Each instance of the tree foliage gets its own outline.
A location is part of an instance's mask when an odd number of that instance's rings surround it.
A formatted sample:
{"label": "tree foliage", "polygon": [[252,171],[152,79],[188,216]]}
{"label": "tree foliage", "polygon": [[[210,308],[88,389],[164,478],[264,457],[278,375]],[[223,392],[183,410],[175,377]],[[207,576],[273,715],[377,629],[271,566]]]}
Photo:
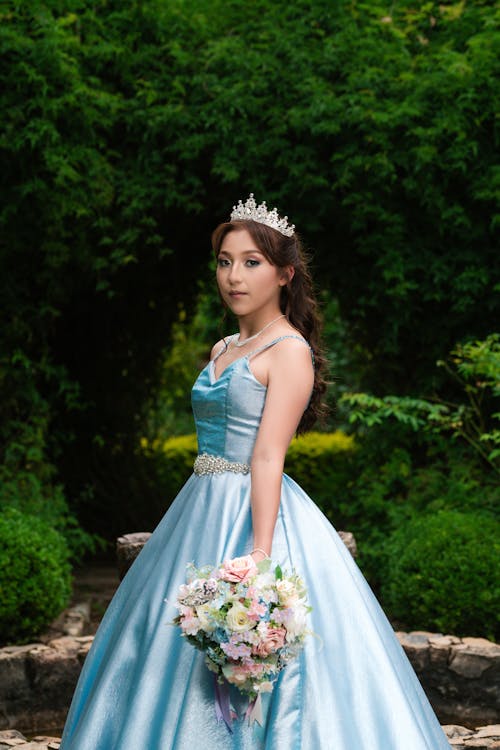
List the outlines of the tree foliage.
{"label": "tree foliage", "polygon": [[435,434],[448,433],[455,439],[462,439],[486,462],[490,469],[500,473],[500,416],[498,400],[500,396],[500,334],[492,334],[483,341],[472,341],[457,345],[450,354],[449,361],[439,359],[437,365],[445,368],[460,387],[461,400],[455,402],[445,401],[437,395],[433,400],[393,396],[376,397],[365,393],[345,393],[341,399],[351,407],[349,418],[350,423],[362,423],[368,428],[392,418],[414,430],[424,430]]}
{"label": "tree foliage", "polygon": [[9,471],[30,471],[29,447],[35,439],[47,464],[59,467],[71,505],[108,534],[126,531],[127,509],[151,485],[133,459],[142,406],[161,378],[161,356],[181,303],[190,315],[197,277],[207,268],[209,230],[249,190],[289,214],[315,252],[315,266],[322,285],[338,297],[340,313],[353,348],[365,363],[357,372],[361,387],[406,395],[435,378],[433,364],[440,353],[465,336],[485,337],[498,310],[493,232],[498,225],[495,102],[498,98],[498,11],[491,2],[398,3],[396,7],[348,0],[284,3],[207,0],[149,0],[139,3],[30,0],[4,3],[0,15],[2,117],[0,135],[3,178],[0,188],[1,261],[0,292],[7,317],[1,329],[0,383],[7,394],[0,408],[3,446],[23,445]]}

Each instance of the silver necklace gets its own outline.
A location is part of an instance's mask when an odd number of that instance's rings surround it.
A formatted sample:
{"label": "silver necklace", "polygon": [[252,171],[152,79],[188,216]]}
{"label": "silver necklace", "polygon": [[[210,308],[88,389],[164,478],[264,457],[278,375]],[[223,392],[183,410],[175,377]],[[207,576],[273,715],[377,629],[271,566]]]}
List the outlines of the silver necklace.
{"label": "silver necklace", "polygon": [[242,341],[239,340],[239,333],[238,336],[238,340],[235,341],[235,347],[241,347],[253,340],[259,336],[269,327],[278,320],[283,317],[285,317],[285,314],[281,314],[281,315],[271,321],[267,324],[259,331],[251,336],[247,338]]}

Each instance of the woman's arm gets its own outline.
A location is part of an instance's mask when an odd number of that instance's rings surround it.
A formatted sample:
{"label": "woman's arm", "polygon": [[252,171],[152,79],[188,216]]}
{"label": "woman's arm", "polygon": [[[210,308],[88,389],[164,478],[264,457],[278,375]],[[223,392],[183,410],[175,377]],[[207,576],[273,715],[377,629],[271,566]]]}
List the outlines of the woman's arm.
{"label": "woman's arm", "polygon": [[[310,350],[304,343],[289,340],[274,347],[270,358],[268,387],[264,409],[251,460],[251,502],[253,533],[253,547],[262,549],[270,556],[274,530],[280,502],[282,475],[286,452],[310,398],[314,380],[314,374]],[[254,552],[256,559],[263,557],[262,553]]]}

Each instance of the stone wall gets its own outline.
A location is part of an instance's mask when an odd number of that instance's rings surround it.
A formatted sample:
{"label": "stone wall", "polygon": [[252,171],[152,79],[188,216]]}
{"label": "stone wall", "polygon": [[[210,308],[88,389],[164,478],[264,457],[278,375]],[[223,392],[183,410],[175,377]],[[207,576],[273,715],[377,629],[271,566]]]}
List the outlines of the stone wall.
{"label": "stone wall", "polygon": [[415,670],[434,709],[442,722],[462,724],[473,726],[484,724],[500,722],[500,646],[485,639],[469,637],[459,638],[455,636],[438,634],[421,631],[408,633],[400,632],[396,634]]}
{"label": "stone wall", "polygon": [[[400,633],[397,636],[412,664],[441,723],[474,726],[492,724],[499,721],[500,691],[500,645],[478,638],[460,638],[424,632]],[[52,639],[48,644],[37,643],[20,646],[11,646],[0,649],[0,729],[20,727],[35,734],[48,727],[63,725],[83,662],[92,642],[93,636],[68,636]]]}
{"label": "stone wall", "polygon": [[93,640],[93,636],[83,636],[79,637],[66,636],[52,640],[49,644],[36,643],[19,646],[10,646],[0,649],[0,729],[20,727],[33,734],[49,727],[58,727],[63,726],[83,662]]}
{"label": "stone wall", "polygon": [[[397,632],[397,636],[420,680],[441,723],[455,726],[449,726],[451,747],[500,748],[499,732],[487,725],[500,722],[500,646],[481,638],[459,638],[455,636],[416,631],[411,633]],[[13,727],[22,727],[24,731],[35,734],[52,727],[63,726],[80,671],[93,639],[93,635],[82,635],[88,631],[89,602],[74,607],[59,617],[64,634],[56,637],[49,636],[45,643],[36,643],[20,646],[10,646],[0,649],[0,730],[14,731]],[[118,540],[118,553],[122,577],[149,538],[149,534],[126,535]],[[0,748],[18,746],[22,749],[22,737],[4,737],[4,745],[0,740]],[[355,538],[348,532],[340,533],[354,557],[356,553]],[[464,725],[476,727],[476,731],[465,729]],[[29,750],[37,750],[33,743]]]}

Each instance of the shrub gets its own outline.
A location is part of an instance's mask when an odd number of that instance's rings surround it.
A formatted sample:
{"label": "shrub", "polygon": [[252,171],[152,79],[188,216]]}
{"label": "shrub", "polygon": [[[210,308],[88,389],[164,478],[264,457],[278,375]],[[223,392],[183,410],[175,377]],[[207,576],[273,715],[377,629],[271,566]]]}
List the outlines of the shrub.
{"label": "shrub", "polygon": [[[293,439],[286,457],[285,469],[311,496],[327,515],[336,515],[334,509],[337,500],[345,495],[345,489],[352,472],[352,459],[355,449],[355,443],[353,438],[339,431],[332,433],[323,433],[311,432]],[[171,501],[190,475],[197,452],[197,443],[195,434],[169,438],[169,440],[149,442],[143,439],[141,446],[146,455],[156,460],[157,472],[162,492]]]}
{"label": "shrub", "polygon": [[335,525],[343,522],[342,504],[346,496],[347,486],[352,479],[353,468],[356,445],[353,437],[338,430],[331,433],[310,432],[293,439],[286,456],[285,470],[312,498]]}
{"label": "shrub", "polygon": [[50,527],[45,521],[21,513],[13,508],[6,508],[0,514],[0,569],[2,573],[0,584],[0,643],[26,642],[32,639],[67,605],[71,592],[71,568],[68,560],[69,554],[67,545],[62,535]]}
{"label": "shrub", "polygon": [[196,434],[191,434],[169,438],[164,441],[157,440],[150,442],[145,439],[141,440],[141,447],[145,455],[154,461],[155,475],[160,485],[160,490],[165,499],[167,506],[172,501],[192,472],[193,464],[197,454],[197,441]]}
{"label": "shrub", "polygon": [[498,563],[500,552],[500,524],[489,515],[451,510],[441,510],[434,514],[416,516],[393,532],[387,540],[384,550],[384,573],[382,585],[382,601],[389,614],[411,628],[422,629],[436,628],[443,633],[482,636],[494,639],[500,635],[500,570]]}

